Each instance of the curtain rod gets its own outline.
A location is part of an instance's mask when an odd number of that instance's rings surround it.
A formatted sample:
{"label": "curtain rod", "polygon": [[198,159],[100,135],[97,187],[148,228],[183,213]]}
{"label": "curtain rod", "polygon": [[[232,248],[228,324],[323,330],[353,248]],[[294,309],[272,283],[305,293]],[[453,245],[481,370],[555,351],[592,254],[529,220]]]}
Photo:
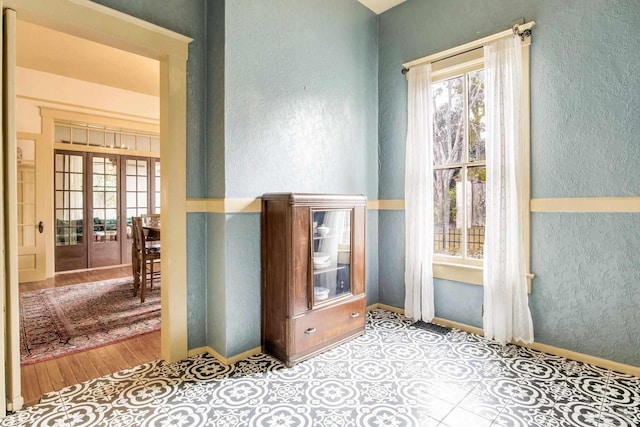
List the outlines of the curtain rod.
{"label": "curtain rod", "polygon": [[518,35],[523,41],[527,38],[531,36],[531,30],[535,24],[535,21],[531,21],[520,25],[516,24],[511,28],[462,45],[434,54],[423,57],[403,64],[402,74],[406,74],[410,68],[427,63],[431,63],[452,57],[457,55],[463,53],[477,49],[492,41],[512,35]]}

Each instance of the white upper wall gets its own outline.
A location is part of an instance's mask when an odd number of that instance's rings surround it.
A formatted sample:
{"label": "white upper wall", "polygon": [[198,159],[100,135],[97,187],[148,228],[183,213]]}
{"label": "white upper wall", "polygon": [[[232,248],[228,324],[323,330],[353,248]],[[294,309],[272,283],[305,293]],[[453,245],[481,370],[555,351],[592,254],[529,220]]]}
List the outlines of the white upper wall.
{"label": "white upper wall", "polygon": [[82,112],[111,117],[115,117],[147,123],[159,123],[160,105],[160,97],[102,85],[26,68],[17,67],[16,74],[17,116],[17,131],[22,132],[41,133],[41,123],[39,107],[43,106],[71,111]]}

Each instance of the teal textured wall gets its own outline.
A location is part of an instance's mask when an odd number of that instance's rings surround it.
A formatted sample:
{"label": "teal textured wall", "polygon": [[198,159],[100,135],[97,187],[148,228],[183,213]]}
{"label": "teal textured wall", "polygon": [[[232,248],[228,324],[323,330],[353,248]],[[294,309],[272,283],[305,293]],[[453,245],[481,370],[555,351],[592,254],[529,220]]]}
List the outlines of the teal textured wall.
{"label": "teal textured wall", "polygon": [[200,213],[188,213],[187,218],[187,309],[188,331],[188,349],[204,347],[206,343],[207,299],[206,300],[207,266],[206,252],[207,238],[206,240],[207,221],[206,214]]}
{"label": "teal textured wall", "polygon": [[253,348],[260,346],[261,314],[261,254],[260,231],[260,214],[227,214],[225,218],[226,224],[226,246],[225,250],[226,264],[226,317],[225,321],[227,330],[226,355],[233,356]]}
{"label": "teal textured wall", "polygon": [[[520,17],[536,21],[531,48],[531,162],[533,198],[621,196],[640,196],[640,174],[637,167],[640,151],[636,136],[640,134],[640,74],[634,71],[640,64],[640,58],[635,51],[640,42],[640,9],[636,0],[588,1],[463,0],[437,1],[410,0],[379,16],[379,78],[380,198],[403,198],[406,125],[406,82],[400,71],[401,63],[468,42],[505,29]],[[536,275],[530,300],[537,341],[564,348],[633,365],[640,366],[640,328],[638,280],[640,276],[640,265],[637,261],[638,214],[556,214],[534,213],[532,217],[532,270]],[[403,302],[403,250],[404,216],[397,212],[380,212],[380,302],[396,305]],[[445,281],[436,281],[436,315],[477,326],[481,323],[482,292],[480,287]]]}
{"label": "teal textured wall", "polygon": [[206,160],[207,181],[206,192],[207,197],[224,198],[225,192],[225,117],[224,113],[225,105],[225,0],[210,0],[206,3],[207,9],[207,49],[207,82],[205,88],[207,104],[206,132],[207,138],[206,152],[202,153],[202,158]]}
{"label": "teal textured wall", "polygon": [[226,355],[227,341],[227,334],[226,323],[227,309],[226,264],[225,259],[226,233],[225,214],[207,214],[207,280],[206,303],[206,345],[216,350],[222,355]]}
{"label": "teal textured wall", "polygon": [[271,1],[235,0],[226,2],[226,60],[225,143],[226,197],[256,197],[268,192],[364,193],[371,198],[377,198],[377,39],[375,15],[356,1],[332,0],[289,0]]}

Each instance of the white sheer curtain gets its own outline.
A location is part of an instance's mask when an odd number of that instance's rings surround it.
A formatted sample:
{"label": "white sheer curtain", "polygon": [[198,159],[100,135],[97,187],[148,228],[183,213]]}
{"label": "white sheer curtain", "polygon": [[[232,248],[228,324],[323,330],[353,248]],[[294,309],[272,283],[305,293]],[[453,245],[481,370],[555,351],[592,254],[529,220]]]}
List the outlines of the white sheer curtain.
{"label": "white sheer curtain", "polygon": [[513,339],[528,343],[533,342],[533,324],[528,304],[527,285],[522,219],[522,195],[524,179],[524,164],[522,152],[522,76],[521,43],[519,37],[506,37],[484,46],[486,122],[487,126],[486,143],[487,184],[486,189],[486,221],[484,251],[484,332],[486,337],[505,343]]}
{"label": "white sheer curtain", "polygon": [[431,321],[434,316],[434,298],[432,265],[433,253],[433,105],[431,89],[431,63],[409,69],[407,76],[408,82],[408,121],[406,147],[405,178],[405,315],[416,320]]}

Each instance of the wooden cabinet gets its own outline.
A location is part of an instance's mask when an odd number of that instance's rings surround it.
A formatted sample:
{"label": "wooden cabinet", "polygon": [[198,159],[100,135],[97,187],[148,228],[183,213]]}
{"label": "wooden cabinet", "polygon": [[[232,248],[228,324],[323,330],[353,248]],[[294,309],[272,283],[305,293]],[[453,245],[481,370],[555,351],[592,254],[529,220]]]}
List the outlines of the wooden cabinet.
{"label": "wooden cabinet", "polygon": [[366,198],[361,195],[329,195],[317,194],[273,193],[264,195],[262,199],[262,349],[290,366],[351,338],[364,333],[366,300],[365,291],[365,252]]}

